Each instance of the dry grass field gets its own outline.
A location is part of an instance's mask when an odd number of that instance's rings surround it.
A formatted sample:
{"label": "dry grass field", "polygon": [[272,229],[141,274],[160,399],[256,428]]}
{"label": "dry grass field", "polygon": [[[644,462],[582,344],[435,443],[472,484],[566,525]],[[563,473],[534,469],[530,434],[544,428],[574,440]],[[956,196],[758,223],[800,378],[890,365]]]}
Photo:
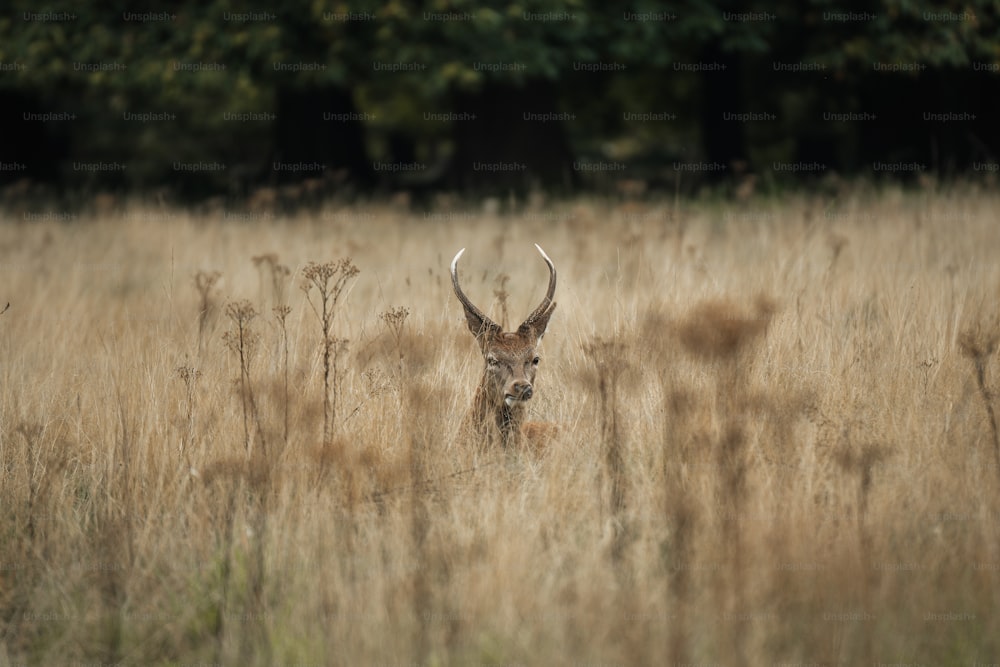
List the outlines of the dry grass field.
{"label": "dry grass field", "polygon": [[[580,200],[507,216],[459,211],[420,215],[374,205],[291,216],[205,215],[136,206],[57,222],[8,213],[0,229],[0,340],[0,665],[110,663],[128,665],[971,665],[1000,663],[1000,468],[996,426],[1000,325],[1000,195],[969,186],[953,191],[850,191],[835,197],[720,203],[643,204]],[[532,243],[542,245],[559,270],[555,312],[544,340],[531,419],[558,425],[558,436],[541,452],[490,450],[458,437],[484,363],[448,281],[448,262],[462,246],[462,286],[492,317],[514,328],[542,296],[548,274]],[[322,323],[324,285],[328,290],[327,333]]]}

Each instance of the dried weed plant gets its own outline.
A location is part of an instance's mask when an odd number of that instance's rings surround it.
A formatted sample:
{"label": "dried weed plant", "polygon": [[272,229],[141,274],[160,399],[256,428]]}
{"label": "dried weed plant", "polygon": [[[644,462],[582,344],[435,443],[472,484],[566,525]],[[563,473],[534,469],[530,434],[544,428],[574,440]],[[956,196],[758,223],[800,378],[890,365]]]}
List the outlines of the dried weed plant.
{"label": "dried weed plant", "polygon": [[244,448],[249,458],[252,453],[251,421],[256,436],[260,441],[261,446],[266,452],[266,441],[260,418],[254,387],[251,376],[253,360],[258,350],[260,336],[253,327],[253,323],[258,317],[257,311],[249,301],[241,300],[227,304],[225,311],[231,322],[233,328],[223,334],[223,340],[227,348],[237,356],[239,367],[239,377],[235,382],[241,403],[244,435]]}
{"label": "dried weed plant", "polygon": [[282,373],[282,394],[283,428],[282,432],[284,444],[287,448],[289,437],[289,420],[290,406],[289,383],[289,341],[287,323],[287,318],[292,309],[286,305],[273,306],[272,312],[280,332],[280,342]]}
{"label": "dried weed plant", "polygon": [[606,505],[610,518],[612,534],[610,556],[613,567],[620,573],[624,571],[625,552],[629,541],[629,529],[627,523],[627,498],[628,478],[625,436],[626,429],[622,428],[618,397],[624,389],[621,385],[622,378],[628,370],[624,346],[619,340],[598,338],[584,345],[584,353],[593,365],[592,385],[597,394],[598,404],[597,413],[600,419],[601,449],[603,455],[605,487],[608,499]]}
{"label": "dried weed plant", "polygon": [[208,323],[216,308],[214,298],[213,291],[223,275],[218,271],[199,271],[194,274],[194,285],[200,300],[198,315],[198,325],[199,353],[204,352]]}
{"label": "dried weed plant", "polygon": [[[713,438],[712,448],[714,452],[721,523],[721,540],[732,553],[728,578],[720,578],[716,593],[719,607],[726,610],[726,617],[732,620],[729,638],[729,660],[736,662],[744,654],[748,633],[746,617],[747,580],[743,523],[742,519],[749,505],[749,422],[753,419],[748,410],[751,363],[777,309],[775,302],[767,296],[758,295],[748,313],[729,300],[700,301],[677,325],[678,341],[687,352],[708,365],[714,376],[714,392],[719,424]],[[674,521],[683,531],[687,520],[685,509]],[[682,654],[684,650],[679,646],[673,650]]]}
{"label": "dried weed plant", "polygon": [[302,289],[320,327],[321,335],[321,351],[323,363],[323,412],[324,416],[323,429],[323,442],[328,445],[332,442],[333,430],[337,411],[340,392],[339,362],[342,354],[346,351],[348,340],[333,335],[333,326],[338,304],[350,282],[361,272],[348,257],[339,260],[323,263],[310,262],[303,271],[304,280]]}
{"label": "dried weed plant", "polygon": [[277,253],[266,253],[252,257],[252,262],[259,272],[259,290],[260,308],[264,308],[266,298],[265,294],[266,290],[265,285],[269,286],[271,291],[270,298],[275,308],[284,306],[286,299],[286,288],[292,271],[286,266],[280,263]]}
{"label": "dried weed plant", "polygon": [[[319,236],[333,235],[374,273],[313,268],[307,290],[279,295],[268,258],[251,270],[237,248],[266,244],[273,233],[204,214],[197,224],[36,224],[0,230],[10,266],[4,287],[28,305],[0,326],[0,559],[0,663],[359,664],[415,662],[449,664],[970,664],[1000,653],[997,599],[999,485],[978,483],[996,461],[995,324],[982,312],[1000,272],[995,219],[1000,197],[987,191],[911,193],[846,189],[843,210],[868,217],[825,219],[819,200],[684,203],[666,220],[651,190],[627,220],[602,201],[554,202],[543,220],[513,213],[475,217],[475,233],[510,259],[525,239],[539,238],[563,259],[560,336],[545,341],[545,384],[538,408],[560,431],[543,456],[489,457],[458,443],[478,360],[456,315],[443,252],[470,221],[416,221],[393,208],[359,207],[367,223],[317,226],[321,213],[281,219],[282,257],[309,257]],[[168,316],[170,297],[79,268],[80,257],[154,257],[175,246],[179,265],[196,266],[201,248],[216,248],[232,294],[222,309],[218,282],[201,279],[198,351],[184,323]],[[159,285],[167,262],[143,261],[127,268],[136,285]],[[212,344],[212,308],[224,316],[227,347]],[[155,313],[118,327],[117,313]],[[35,271],[41,260],[75,272]],[[311,308],[321,330],[298,321]],[[351,355],[330,343],[351,336]],[[823,242],[836,233],[850,245]]]}
{"label": "dried weed plant", "polygon": [[987,414],[993,442],[993,448],[997,470],[1000,475],[1000,433],[993,404],[993,394],[987,386],[987,373],[989,362],[996,352],[1000,338],[1000,319],[996,318],[991,322],[979,321],[961,332],[958,338],[959,351],[972,362],[977,388]]}
{"label": "dried weed plant", "polygon": [[183,365],[178,367],[174,370],[185,386],[185,425],[180,448],[181,455],[186,459],[188,471],[192,468],[191,464],[190,451],[194,441],[196,405],[195,400],[195,390],[197,381],[202,375],[201,371],[191,366]]}

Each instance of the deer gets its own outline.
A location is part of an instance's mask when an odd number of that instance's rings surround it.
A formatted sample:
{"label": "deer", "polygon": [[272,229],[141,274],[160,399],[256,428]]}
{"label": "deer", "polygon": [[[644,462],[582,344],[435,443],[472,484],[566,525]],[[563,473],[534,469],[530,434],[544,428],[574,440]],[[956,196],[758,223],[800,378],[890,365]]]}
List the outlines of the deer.
{"label": "deer", "polygon": [[463,308],[469,329],[478,343],[485,363],[483,373],[474,395],[473,404],[464,427],[482,442],[489,444],[498,443],[505,449],[518,448],[525,444],[537,449],[555,434],[555,429],[551,425],[525,421],[528,405],[535,393],[534,382],[540,359],[537,348],[545,333],[556,304],[553,300],[556,286],[556,271],[553,263],[539,245],[534,245],[549,268],[549,281],[547,291],[542,301],[514,332],[506,332],[471,302],[462,289],[458,278],[457,265],[466,248],[458,252],[451,263],[450,272],[455,293]]}

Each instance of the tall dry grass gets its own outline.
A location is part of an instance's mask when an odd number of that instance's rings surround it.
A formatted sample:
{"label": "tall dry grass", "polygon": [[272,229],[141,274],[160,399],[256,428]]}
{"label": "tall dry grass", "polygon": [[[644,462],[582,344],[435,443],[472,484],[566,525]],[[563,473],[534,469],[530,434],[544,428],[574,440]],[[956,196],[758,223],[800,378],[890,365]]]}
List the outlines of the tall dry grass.
{"label": "tall dry grass", "polygon": [[[288,218],[206,216],[128,207],[118,214],[66,224],[3,220],[0,230],[0,334],[0,664],[112,663],[133,664],[966,664],[1000,662],[1000,448],[996,428],[1000,285],[999,196],[968,188],[934,194],[856,191],[830,201],[808,198],[668,206],[581,201],[509,217],[462,212],[415,216],[377,205]],[[546,283],[532,243],[543,245],[559,269],[558,309],[544,341],[532,419],[559,424],[558,435],[542,455],[492,453],[457,439],[482,363],[447,278],[447,261],[460,246],[475,249],[467,290],[497,318],[527,314]],[[322,267],[354,267],[331,303],[320,291]]]}

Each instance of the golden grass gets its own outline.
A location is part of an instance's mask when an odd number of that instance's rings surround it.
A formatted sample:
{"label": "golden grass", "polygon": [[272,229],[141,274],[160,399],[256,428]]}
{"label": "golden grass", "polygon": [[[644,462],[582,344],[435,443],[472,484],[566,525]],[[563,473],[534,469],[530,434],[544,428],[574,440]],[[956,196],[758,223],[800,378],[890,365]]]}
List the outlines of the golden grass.
{"label": "golden grass", "polygon": [[[70,224],[5,220],[0,231],[0,331],[0,663],[410,664],[966,664],[1000,662],[1000,452],[995,431],[1000,297],[1000,197],[966,188],[949,193],[845,193],[841,198],[668,206],[581,201],[504,218],[489,214],[412,215],[376,205],[287,218],[206,216],[135,208]],[[456,441],[482,363],[448,279],[448,257],[469,246],[468,295],[497,318],[520,319],[537,301],[547,277],[531,243],[543,246],[559,268],[558,307],[545,340],[531,419],[559,425],[544,454],[501,454]],[[348,257],[361,272],[346,282],[328,321],[306,301],[303,278]]]}

